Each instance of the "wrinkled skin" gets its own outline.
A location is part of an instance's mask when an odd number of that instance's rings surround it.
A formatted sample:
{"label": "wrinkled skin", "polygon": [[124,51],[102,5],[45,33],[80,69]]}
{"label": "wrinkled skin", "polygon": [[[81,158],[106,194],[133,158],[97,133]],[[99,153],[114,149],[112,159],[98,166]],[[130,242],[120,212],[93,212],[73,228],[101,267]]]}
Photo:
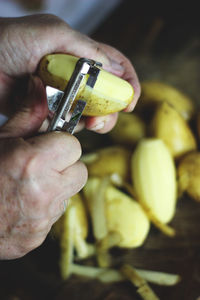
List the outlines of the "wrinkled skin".
{"label": "wrinkled skin", "polygon": [[[81,153],[81,148],[76,138],[68,136],[67,134],[55,132],[44,136],[31,138],[25,141],[21,138],[13,139],[7,139],[0,144],[0,163],[1,167],[0,174],[0,184],[1,188],[0,195],[0,252],[1,258],[13,258],[20,257],[41,244],[55,221],[60,217],[64,210],[64,202],[72,195],[82,188],[87,178],[87,171],[85,166],[79,160]],[[73,151],[70,150],[73,146]]]}
{"label": "wrinkled skin", "polygon": [[[105,69],[129,81],[135,89],[135,94],[132,102],[125,111],[131,111],[134,107],[140,94],[140,88],[137,76],[131,64],[126,57],[112,47],[97,42],[73,30],[64,22],[52,15],[39,15],[20,18],[0,18],[0,112],[9,115],[9,121],[0,128],[0,259],[11,259],[20,257],[37,247],[44,241],[53,223],[62,215],[66,201],[83,187],[87,179],[87,169],[79,160],[81,153],[81,147],[77,139],[69,134],[60,132],[37,134],[48,115],[48,110],[44,86],[41,81],[36,75],[28,77],[29,74],[36,74],[37,67],[40,60],[46,53],[60,52],[67,53],[77,56],[87,57],[102,62]],[[88,129],[103,133],[107,132],[116,124],[117,114],[102,117],[86,118],[83,123]]]}

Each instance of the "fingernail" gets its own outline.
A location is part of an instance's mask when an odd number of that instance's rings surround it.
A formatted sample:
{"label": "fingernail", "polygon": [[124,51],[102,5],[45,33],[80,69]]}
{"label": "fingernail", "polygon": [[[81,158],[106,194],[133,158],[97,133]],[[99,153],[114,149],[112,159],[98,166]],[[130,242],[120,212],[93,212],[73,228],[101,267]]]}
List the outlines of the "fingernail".
{"label": "fingernail", "polygon": [[105,126],[105,122],[103,121],[101,122],[96,124],[94,127],[90,128],[90,130],[95,131],[97,131],[101,129]]}
{"label": "fingernail", "polygon": [[114,60],[110,60],[111,65],[112,69],[118,71],[123,72],[124,71],[124,67],[116,61]]}

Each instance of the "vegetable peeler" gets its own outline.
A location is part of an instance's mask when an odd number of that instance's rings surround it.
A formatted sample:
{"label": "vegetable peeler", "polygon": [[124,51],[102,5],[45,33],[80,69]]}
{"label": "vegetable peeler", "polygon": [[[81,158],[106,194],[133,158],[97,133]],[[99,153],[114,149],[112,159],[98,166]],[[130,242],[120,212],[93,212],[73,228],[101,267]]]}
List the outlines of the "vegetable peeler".
{"label": "vegetable peeler", "polygon": [[[101,63],[90,59],[84,58],[80,58],[77,62],[73,73],[64,91],[48,86],[46,88],[47,98],[49,110],[53,113],[53,117],[51,121],[47,130],[48,132],[56,130],[62,131],[66,131],[71,134],[73,134],[76,126],[81,118],[83,112],[86,105],[86,101],[78,99],[72,112],[71,111],[72,106],[74,102],[80,87],[86,75],[89,75],[85,85],[88,85],[92,90],[94,86],[98,77],[100,71]],[[68,122],[66,119],[70,111],[72,113]]]}

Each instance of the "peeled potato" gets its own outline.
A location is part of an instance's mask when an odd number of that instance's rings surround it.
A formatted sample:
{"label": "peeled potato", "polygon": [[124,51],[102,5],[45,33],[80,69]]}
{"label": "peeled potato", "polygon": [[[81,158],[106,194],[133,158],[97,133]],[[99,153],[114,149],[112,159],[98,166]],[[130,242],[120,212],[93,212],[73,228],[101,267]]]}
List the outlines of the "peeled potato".
{"label": "peeled potato", "polygon": [[178,177],[178,186],[180,195],[184,192],[186,192],[190,197],[199,202],[200,202],[200,152],[195,151],[185,155],[181,160],[179,164],[177,169]]}
{"label": "peeled potato", "polygon": [[81,230],[80,234],[84,239],[87,237],[88,231],[88,226],[87,215],[85,207],[81,198],[80,194],[79,193],[70,198],[68,203],[66,212],[63,215],[55,224],[53,227],[53,230],[56,237],[60,238],[60,235],[62,235],[66,228],[63,225],[64,219],[67,218],[67,212],[70,208],[71,207],[75,207],[77,221],[79,226]]}
{"label": "peeled potato", "polygon": [[145,81],[141,83],[141,88],[142,92],[140,100],[136,108],[136,110],[140,111],[144,111],[146,110],[148,115],[148,110],[152,111],[153,107],[158,103],[164,101],[168,103],[174,107],[179,114],[186,120],[190,120],[193,115],[195,111],[195,107],[193,102],[190,98],[180,91],[172,86],[168,84],[157,81]]}
{"label": "peeled potato", "polygon": [[123,247],[131,248],[132,247],[138,247],[142,245],[149,232],[150,223],[145,213],[139,204],[131,198],[125,194],[115,188],[111,186],[106,190],[106,213],[108,225],[108,229],[111,231],[118,231],[122,238],[118,246]]}
{"label": "peeled potato", "polygon": [[[121,238],[118,244],[119,247],[131,248],[141,246],[148,234],[150,226],[150,223],[145,213],[139,204],[133,199],[129,196],[120,191],[116,188],[110,185],[105,188],[104,200],[104,204],[106,223],[108,232],[114,232],[118,233]],[[101,183],[101,179],[97,178],[90,178],[87,183],[83,190],[89,209],[90,213],[95,214],[96,194],[98,191],[98,187]]]}
{"label": "peeled potato", "polygon": [[145,138],[139,142],[133,154],[131,163],[132,169],[132,178],[134,190],[138,201],[154,216],[161,222],[165,224],[171,221],[175,213],[177,196],[176,192],[177,188],[175,163],[167,147],[161,139]]}
{"label": "peeled potato", "polygon": [[150,126],[151,128],[151,132],[152,136],[160,139],[164,141],[164,142],[168,147],[173,157],[178,158],[182,155],[192,150],[195,150],[197,146],[196,141],[194,135],[187,122],[183,118],[175,109],[174,107],[170,105],[166,102],[162,102],[157,108],[156,112],[153,118]]}
{"label": "peeled potato", "polygon": [[69,276],[71,271],[70,269],[73,261],[74,249],[76,250],[76,256],[79,258],[85,258],[89,256],[94,254],[94,250],[95,250],[93,245],[87,243],[86,239],[88,234],[88,218],[85,206],[79,193],[70,198],[69,203],[65,212],[61,218],[55,223],[52,230],[55,236],[58,238],[61,250],[60,260],[61,274],[64,279]]}
{"label": "peeled potato", "polygon": [[[84,115],[89,116],[97,116],[109,114],[122,110],[132,101],[134,92],[132,86],[126,81],[102,69],[101,69],[96,82],[93,89],[85,85],[87,78],[86,78],[81,86],[76,98],[76,99],[80,99],[85,100],[87,104],[84,111]],[[65,54],[51,54],[45,56],[42,60],[39,66],[39,75],[44,83],[45,84],[59,89],[64,90],[67,84],[70,79],[73,72],[78,59],[77,57],[72,56]]]}

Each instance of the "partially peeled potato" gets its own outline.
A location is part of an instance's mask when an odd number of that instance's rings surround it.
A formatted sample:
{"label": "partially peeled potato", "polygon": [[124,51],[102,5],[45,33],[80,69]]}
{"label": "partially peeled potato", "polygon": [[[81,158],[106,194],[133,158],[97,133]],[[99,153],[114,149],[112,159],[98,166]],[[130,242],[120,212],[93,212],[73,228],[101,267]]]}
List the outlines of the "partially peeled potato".
{"label": "partially peeled potato", "polygon": [[176,160],[188,152],[196,149],[197,145],[195,137],[187,121],[185,121],[183,117],[177,112],[175,108],[166,102],[162,101],[158,106],[150,125],[151,129],[151,135],[164,141],[171,153]]}
{"label": "partially peeled potato", "polygon": [[[110,114],[125,109],[132,100],[134,93],[133,87],[126,81],[102,69],[101,69],[98,76],[97,80],[93,88],[85,85],[87,79],[89,75],[87,75],[81,86],[77,95],[76,99],[81,99],[86,101],[87,103],[83,114],[87,116],[98,116]],[[64,54],[49,54],[44,57],[41,61],[39,68],[39,75],[45,85],[48,85],[61,90],[64,91],[68,82],[69,81],[74,70],[76,64],[79,58],[70,55]]]}

